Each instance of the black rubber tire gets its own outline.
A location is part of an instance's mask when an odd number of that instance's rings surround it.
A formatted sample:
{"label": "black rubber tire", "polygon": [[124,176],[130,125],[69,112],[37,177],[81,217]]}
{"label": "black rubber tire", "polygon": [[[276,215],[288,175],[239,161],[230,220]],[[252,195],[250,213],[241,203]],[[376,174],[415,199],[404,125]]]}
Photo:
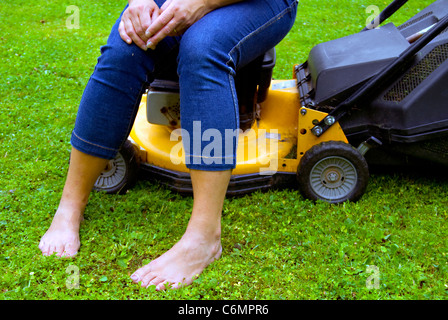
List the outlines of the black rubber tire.
{"label": "black rubber tire", "polygon": [[348,200],[354,202],[360,199],[365,192],[369,178],[369,171],[367,162],[357,149],[346,143],[339,141],[327,141],[314,146],[307,151],[302,158],[299,164],[297,172],[298,187],[303,196],[314,201],[321,200],[331,203],[341,203]]}
{"label": "black rubber tire", "polygon": [[108,165],[100,175],[95,183],[93,190],[110,194],[123,194],[133,186],[137,180],[140,163],[140,160],[138,156],[137,151],[131,142],[127,140],[115,158],[109,161]]}

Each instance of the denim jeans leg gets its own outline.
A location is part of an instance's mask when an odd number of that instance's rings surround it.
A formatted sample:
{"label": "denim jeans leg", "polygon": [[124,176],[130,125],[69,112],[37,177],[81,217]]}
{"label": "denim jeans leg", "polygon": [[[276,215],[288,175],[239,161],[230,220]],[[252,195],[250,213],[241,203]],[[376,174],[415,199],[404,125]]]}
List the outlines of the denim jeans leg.
{"label": "denim jeans leg", "polygon": [[183,131],[183,141],[186,152],[186,163],[188,168],[200,170],[215,171],[233,169],[236,165],[237,135],[227,135],[238,131],[238,104],[233,80],[237,70],[279,43],[294,25],[297,4],[297,0],[248,0],[220,8],[206,15],[187,30],[183,36],[180,44],[178,62],[178,70],[180,86],[181,112],[181,123]]}
{"label": "denim jeans leg", "polygon": [[101,55],[84,91],[79,107],[71,141],[73,147],[82,152],[105,159],[112,159],[126,140],[132,127],[137,112],[140,99],[155,69],[155,65],[158,64],[158,69],[163,70],[163,65],[176,65],[178,43],[178,39],[169,37],[159,44],[157,50],[144,51],[134,44],[129,45],[122,40],[118,32],[118,26],[121,19],[121,15],[113,27],[106,45],[101,48]]}

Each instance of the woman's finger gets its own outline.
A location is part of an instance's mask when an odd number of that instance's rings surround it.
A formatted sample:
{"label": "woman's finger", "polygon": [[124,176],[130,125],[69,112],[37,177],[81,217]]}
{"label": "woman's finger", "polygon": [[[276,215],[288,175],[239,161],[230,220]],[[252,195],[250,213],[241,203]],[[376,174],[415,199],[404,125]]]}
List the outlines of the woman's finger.
{"label": "woman's finger", "polygon": [[162,11],[162,13],[155,19],[151,25],[147,30],[146,34],[151,37],[155,35],[159,32],[174,18],[174,13],[169,8],[168,10]]}
{"label": "woman's finger", "polygon": [[124,31],[127,35],[137,46],[146,51],[147,49],[146,43],[140,37],[137,33],[134,28],[134,25],[130,19],[123,19],[122,21],[123,23]]}
{"label": "woman's finger", "polygon": [[[157,19],[160,15],[161,10],[154,10],[151,16],[151,21],[156,21]],[[151,26],[148,26],[148,27],[145,32],[145,36],[147,39],[152,36],[151,31]]]}
{"label": "woman's finger", "polygon": [[173,35],[178,31],[176,28],[180,29],[178,21],[171,6],[169,7],[161,13],[153,22],[146,32],[146,36],[150,39],[147,43],[148,48],[154,49],[157,44],[167,36]]}
{"label": "woman's finger", "polygon": [[160,9],[161,13],[157,19],[153,19],[153,23],[146,31],[146,35],[149,39],[147,43],[147,46],[152,49],[164,38],[167,36],[177,36],[183,33],[193,24],[200,19],[212,9],[210,6],[204,5],[204,0],[167,0]]}
{"label": "woman's finger", "polygon": [[158,43],[168,36],[171,36],[180,34],[180,31],[177,31],[176,27],[178,26],[178,23],[173,19],[161,29],[153,36],[149,39],[147,43],[147,47],[154,50]]}
{"label": "woman's finger", "polygon": [[120,36],[122,39],[124,41],[129,44],[133,43],[132,42],[132,39],[128,36],[125,30],[123,21],[121,21],[119,25],[118,31],[119,31]]}
{"label": "woman's finger", "polygon": [[152,16],[153,11],[157,11],[159,10],[154,10],[154,8],[145,8],[142,10],[138,11],[131,21],[133,22],[134,28],[137,34],[142,40],[143,42],[147,42],[148,38],[145,33],[146,31],[149,27],[151,25],[152,19],[151,14]]}
{"label": "woman's finger", "polygon": [[124,12],[119,26],[119,32],[122,39],[128,43],[132,43],[133,42],[142,49],[147,50],[146,43],[149,37],[146,36],[145,32],[150,26],[154,18],[158,16],[159,7],[151,0],[140,0],[132,3]]}

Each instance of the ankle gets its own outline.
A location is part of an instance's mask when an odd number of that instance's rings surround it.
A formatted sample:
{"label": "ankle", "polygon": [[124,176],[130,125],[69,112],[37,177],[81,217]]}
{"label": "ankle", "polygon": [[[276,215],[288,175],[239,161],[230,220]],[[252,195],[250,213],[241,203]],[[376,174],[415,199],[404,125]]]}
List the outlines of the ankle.
{"label": "ankle", "polygon": [[186,231],[179,242],[185,252],[201,252],[207,255],[216,259],[220,256],[222,251],[222,247],[220,234],[209,234],[199,233],[190,229],[189,231]]}
{"label": "ankle", "polygon": [[185,234],[190,236],[197,237],[206,241],[220,241],[221,237],[221,225],[219,222],[211,221],[199,221],[197,218],[196,220],[190,221],[185,232]]}
{"label": "ankle", "polygon": [[61,203],[58,208],[55,214],[55,217],[70,223],[79,223],[84,219],[83,215],[84,209],[84,207],[76,206],[72,206],[65,204]]}

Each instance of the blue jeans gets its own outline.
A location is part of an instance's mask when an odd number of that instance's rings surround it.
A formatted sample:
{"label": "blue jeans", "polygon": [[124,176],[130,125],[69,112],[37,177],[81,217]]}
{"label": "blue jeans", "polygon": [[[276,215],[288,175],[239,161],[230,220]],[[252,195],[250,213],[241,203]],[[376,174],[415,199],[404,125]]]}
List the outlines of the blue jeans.
{"label": "blue jeans", "polygon": [[[297,7],[297,0],[246,0],[214,10],[192,25],[182,36],[165,38],[154,50],[143,51],[134,44],[129,45],[120,38],[118,31],[119,18],[113,27],[106,45],[101,48],[101,55],[82,96],[71,141],[73,147],[82,152],[105,159],[113,159],[126,140],[132,127],[138,108],[141,96],[148,85],[155,78],[178,78],[180,89],[181,121],[182,130],[190,134],[189,144],[184,141],[187,167],[191,169],[214,171],[233,169],[236,164],[236,141],[230,151],[225,149],[224,141],[213,141],[221,145],[222,153],[204,155],[204,150],[210,142],[203,138],[204,132],[217,132],[224,138],[226,129],[236,131],[239,124],[239,113],[234,81],[236,71],[279,43],[293,26]],[[201,146],[193,145],[195,134],[200,136]],[[155,0],[160,6],[165,1]]]}

